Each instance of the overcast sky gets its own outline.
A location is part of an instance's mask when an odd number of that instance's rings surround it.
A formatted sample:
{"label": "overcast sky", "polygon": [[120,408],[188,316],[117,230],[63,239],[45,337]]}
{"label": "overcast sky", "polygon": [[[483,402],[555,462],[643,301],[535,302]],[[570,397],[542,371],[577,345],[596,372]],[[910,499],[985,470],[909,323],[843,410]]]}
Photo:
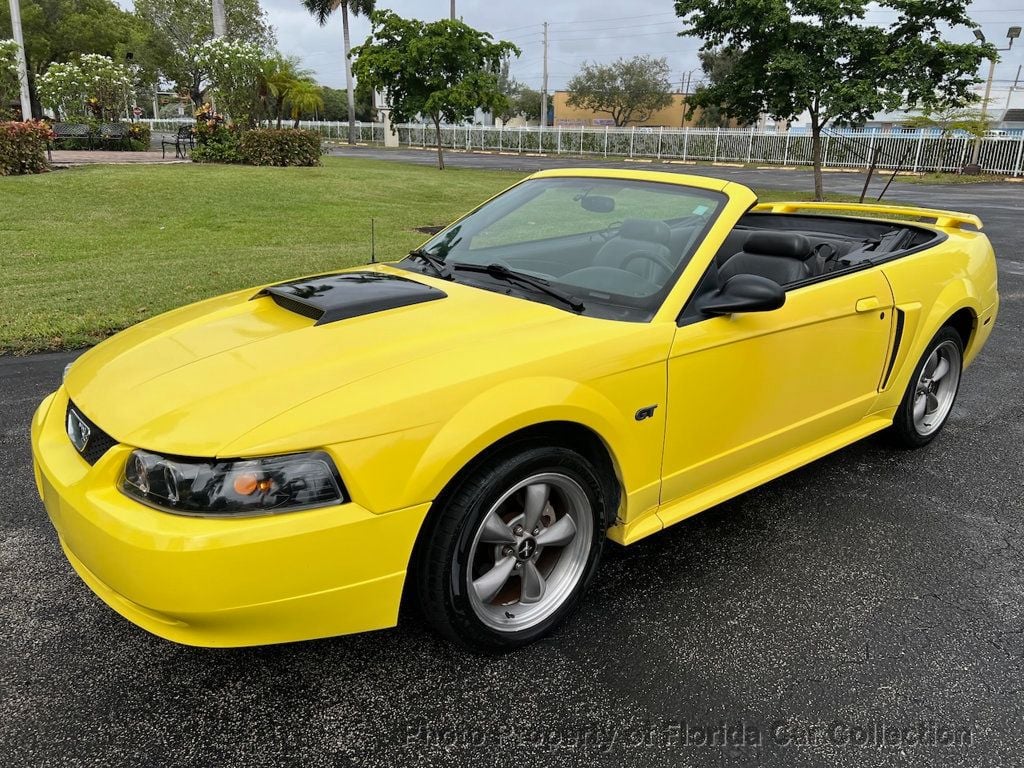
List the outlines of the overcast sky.
{"label": "overcast sky", "polygon": [[[456,12],[466,23],[518,44],[523,54],[513,65],[513,75],[533,88],[540,88],[542,68],[542,21],[549,21],[549,90],[562,88],[584,60],[610,61],[618,57],[645,54],[667,56],[677,88],[689,70],[697,67],[698,40],[676,37],[682,25],[673,13],[673,0],[631,0],[627,3],[608,3],[589,0],[456,0]],[[277,31],[279,46],[287,54],[299,55],[324,85],[343,87],[341,18],[333,18],[321,29],[296,0],[261,0]],[[1011,24],[1024,24],[1024,0],[978,0],[972,4],[972,13],[990,40],[1004,47],[1006,30]],[[401,15],[430,20],[449,15],[449,0],[378,0],[378,7],[389,7]],[[996,86],[1008,87],[1024,59],[1024,38],[1005,54],[996,71]],[[369,22],[363,18],[355,18],[351,25],[353,45],[363,41],[369,33]],[[891,14],[876,11],[868,16],[870,22],[881,23],[891,18]]]}
{"label": "overcast sky", "polygon": [[[673,0],[631,0],[626,3],[595,2],[591,0],[456,0],[457,14],[469,25],[491,32],[496,38],[512,41],[522,49],[522,56],[513,63],[513,75],[527,85],[540,89],[542,76],[542,22],[549,21],[549,90],[561,89],[584,61],[606,61],[639,54],[667,57],[677,89],[692,68],[695,81],[700,75],[696,53],[700,41],[676,36],[682,25],[673,13]],[[297,0],[261,0],[277,33],[279,48],[286,54],[300,56],[306,66],[314,70],[321,84],[344,88],[341,17],[331,18],[326,27],[320,28]],[[977,0],[971,5],[973,17],[980,23],[989,40],[1002,47],[1006,44],[1005,34],[1008,26],[1024,24],[1024,0]],[[449,0],[378,0],[378,7],[389,7],[401,15],[429,20],[449,15]],[[996,69],[996,87],[1008,88],[1024,60],[1024,38],[1005,54]],[[366,18],[354,18],[350,27],[353,45],[363,42],[370,31]],[[875,11],[868,16],[870,22],[883,23],[892,18],[891,13]],[[958,38],[970,40],[971,34],[961,31]],[[123,6],[130,7],[132,0],[118,0]]]}

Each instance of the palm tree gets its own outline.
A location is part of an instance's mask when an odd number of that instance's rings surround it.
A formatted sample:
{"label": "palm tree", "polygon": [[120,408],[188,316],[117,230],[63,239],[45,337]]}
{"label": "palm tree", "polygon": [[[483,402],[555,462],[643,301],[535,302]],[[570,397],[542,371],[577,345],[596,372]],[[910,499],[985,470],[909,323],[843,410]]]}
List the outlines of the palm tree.
{"label": "palm tree", "polygon": [[312,71],[301,67],[298,57],[286,57],[278,52],[261,62],[260,85],[260,94],[269,125],[271,113],[267,103],[273,99],[273,114],[276,118],[278,128],[282,128],[282,120],[285,112],[284,105],[293,87],[300,81],[312,79]]}
{"label": "palm tree", "polygon": [[321,89],[316,83],[309,80],[299,80],[292,85],[288,97],[291,107],[291,116],[294,122],[294,127],[298,129],[301,114],[324,109],[324,102]]}
{"label": "palm tree", "polygon": [[348,144],[356,144],[354,91],[350,55],[349,12],[357,16],[361,14],[367,16],[372,13],[375,7],[375,0],[301,0],[302,4],[316,19],[321,26],[325,26],[331,14],[337,9],[341,10],[343,30],[349,129]]}

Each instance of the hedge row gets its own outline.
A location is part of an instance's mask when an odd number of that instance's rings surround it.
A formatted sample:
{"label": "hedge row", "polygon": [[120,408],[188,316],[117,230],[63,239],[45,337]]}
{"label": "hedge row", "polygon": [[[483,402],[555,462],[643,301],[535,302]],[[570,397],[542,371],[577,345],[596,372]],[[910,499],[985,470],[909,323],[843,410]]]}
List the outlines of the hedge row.
{"label": "hedge row", "polygon": [[0,122],[0,176],[39,173],[49,170],[46,151],[50,132],[49,126],[40,122]]}
{"label": "hedge row", "polygon": [[241,154],[248,164],[259,166],[319,166],[322,152],[320,135],[316,132],[302,129],[257,129],[245,132],[241,137],[240,146]]}
{"label": "hedge row", "polygon": [[235,130],[224,126],[208,127],[197,128],[198,145],[193,152],[193,159],[198,162],[236,163],[260,166],[319,166],[322,152],[320,135],[316,132],[302,129],[255,129],[239,133]]}

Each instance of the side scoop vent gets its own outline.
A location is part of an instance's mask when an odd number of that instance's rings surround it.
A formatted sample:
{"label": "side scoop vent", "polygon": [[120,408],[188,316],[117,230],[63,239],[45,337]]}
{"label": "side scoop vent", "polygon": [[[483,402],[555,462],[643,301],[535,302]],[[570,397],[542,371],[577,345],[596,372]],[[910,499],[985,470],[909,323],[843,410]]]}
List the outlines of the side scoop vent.
{"label": "side scoop vent", "polygon": [[271,286],[261,291],[252,298],[270,297],[282,308],[314,320],[317,326],[345,319],[444,298],[448,295],[436,288],[400,276],[377,272],[358,271],[319,276]]}

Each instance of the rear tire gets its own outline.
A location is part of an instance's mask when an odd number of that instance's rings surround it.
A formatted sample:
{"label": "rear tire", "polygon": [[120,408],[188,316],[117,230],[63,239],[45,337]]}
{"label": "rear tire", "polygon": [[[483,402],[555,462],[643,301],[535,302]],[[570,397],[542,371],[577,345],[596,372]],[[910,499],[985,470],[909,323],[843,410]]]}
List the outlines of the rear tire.
{"label": "rear tire", "polygon": [[426,620],[442,635],[475,651],[503,652],[526,645],[552,632],[575,608],[596,572],[604,541],[607,499],[595,466],[579,454],[567,448],[519,445],[492,457],[463,480],[431,516],[420,544],[412,575],[415,580],[417,602]]}
{"label": "rear tire", "polygon": [[958,332],[950,326],[942,328],[930,342],[915,369],[890,429],[890,436],[898,446],[910,449],[920,448],[930,443],[939,434],[951,413],[959,388],[962,370],[963,354],[963,342]]}

